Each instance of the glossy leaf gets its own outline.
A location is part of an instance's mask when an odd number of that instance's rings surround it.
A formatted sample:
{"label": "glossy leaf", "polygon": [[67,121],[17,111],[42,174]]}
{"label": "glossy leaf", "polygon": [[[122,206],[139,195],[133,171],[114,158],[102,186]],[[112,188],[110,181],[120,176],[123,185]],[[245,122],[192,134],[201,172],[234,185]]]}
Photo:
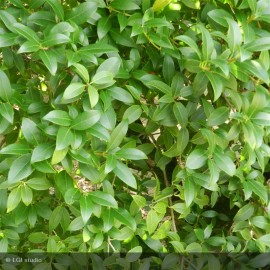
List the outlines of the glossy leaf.
{"label": "glossy leaf", "polygon": [[49,181],[45,178],[33,178],[29,179],[26,183],[28,187],[29,186],[31,189],[38,190],[45,190],[49,189],[51,185]]}
{"label": "glossy leaf", "polygon": [[23,179],[27,178],[32,172],[33,170],[31,166],[31,154],[25,154],[16,159],[12,164],[9,171],[8,176],[8,182],[11,184],[16,183]]}
{"label": "glossy leaf", "polygon": [[65,90],[63,94],[63,96],[62,100],[65,101],[79,97],[84,91],[85,87],[85,85],[81,83],[71,83]]}
{"label": "glossy leaf", "polygon": [[236,172],[236,167],[231,158],[225,155],[221,152],[219,151],[215,151],[214,154],[214,160],[216,164],[219,168],[221,170],[227,173],[228,175],[233,176]]}
{"label": "glossy leaf", "polygon": [[39,53],[39,55],[42,61],[46,67],[52,75],[55,75],[57,70],[57,61],[56,57],[52,51],[48,51],[42,50]]}
{"label": "glossy leaf", "polygon": [[248,219],[253,215],[254,211],[255,210],[253,205],[251,204],[246,204],[246,205],[239,209],[239,210],[235,216],[234,219],[235,222],[238,222],[243,221]]}
{"label": "glossy leaf", "polygon": [[56,0],[46,0],[47,2],[51,7],[60,20],[64,20],[64,10],[62,5]]}
{"label": "glossy leaf", "polygon": [[94,208],[93,202],[91,200],[90,196],[82,196],[80,200],[80,210],[82,219],[85,225],[91,216],[93,211],[93,206]]}
{"label": "glossy leaf", "polygon": [[136,229],[136,223],[134,219],[126,209],[120,208],[119,209],[115,209],[112,211],[113,217],[128,227],[132,230],[135,231]]}
{"label": "glossy leaf", "polygon": [[193,182],[192,183],[192,179],[188,178],[185,181],[184,186],[185,202],[188,208],[188,206],[190,206],[193,201],[195,197],[195,186]]}
{"label": "glossy leaf", "polygon": [[57,125],[64,126],[70,126],[71,122],[72,121],[70,117],[66,111],[58,110],[53,110],[51,111],[43,117],[43,119],[51,122]]}
{"label": "glossy leaf", "polygon": [[67,14],[65,17],[66,20],[70,20],[79,25],[89,20],[95,12],[97,8],[97,4],[94,2],[85,2],[80,4],[67,13]]}
{"label": "glossy leaf", "polygon": [[229,113],[229,108],[220,106],[222,107],[217,108],[219,109],[217,109],[211,112],[207,120],[207,124],[210,126],[217,126],[222,124],[228,119]]}
{"label": "glossy leaf", "polygon": [[136,189],[137,187],[136,179],[135,178],[127,166],[121,162],[117,162],[117,164],[113,171],[118,178],[127,185],[131,187]]}
{"label": "glossy leaf", "polygon": [[190,169],[197,169],[201,167],[206,163],[207,157],[207,153],[202,149],[196,149],[190,153],[186,161],[186,166]]}
{"label": "glossy leaf", "polygon": [[98,191],[94,191],[90,194],[88,195],[92,201],[93,203],[104,206],[115,208],[117,208],[117,203],[113,196],[104,192]]}
{"label": "glossy leaf", "polygon": [[5,101],[9,101],[9,98],[12,96],[13,92],[9,79],[5,73],[1,70],[0,71],[0,98]]}
{"label": "glossy leaf", "polygon": [[120,122],[117,126],[112,132],[108,143],[107,146],[107,150],[114,149],[120,145],[126,134],[128,129],[128,123],[125,119],[124,121]]}
{"label": "glossy leaf", "polygon": [[83,112],[80,114],[72,121],[71,128],[75,130],[84,130],[88,129],[98,122],[100,118],[100,112],[96,110],[91,110],[93,111],[87,111]]}
{"label": "glossy leaf", "polygon": [[132,160],[136,160],[147,159],[147,157],[143,151],[133,148],[124,148],[116,152],[115,156],[119,158],[129,159]]}
{"label": "glossy leaf", "polygon": [[12,190],[8,196],[7,205],[7,213],[8,213],[12,211],[17,207],[21,200],[21,192],[20,187],[17,187]]}

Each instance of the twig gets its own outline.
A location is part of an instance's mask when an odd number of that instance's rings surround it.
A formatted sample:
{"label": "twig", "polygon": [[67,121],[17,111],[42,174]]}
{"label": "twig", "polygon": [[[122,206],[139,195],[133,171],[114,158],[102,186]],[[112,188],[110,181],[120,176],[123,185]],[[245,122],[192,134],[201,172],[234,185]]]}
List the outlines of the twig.
{"label": "twig", "polygon": [[[176,224],[175,223],[175,219],[174,212],[172,206],[173,206],[172,199],[173,198],[169,197],[169,202],[170,212],[172,223],[172,228],[174,232],[177,232]],[[165,186],[168,187],[170,186],[167,176],[167,175],[164,169],[163,171],[162,169],[164,178]]]}

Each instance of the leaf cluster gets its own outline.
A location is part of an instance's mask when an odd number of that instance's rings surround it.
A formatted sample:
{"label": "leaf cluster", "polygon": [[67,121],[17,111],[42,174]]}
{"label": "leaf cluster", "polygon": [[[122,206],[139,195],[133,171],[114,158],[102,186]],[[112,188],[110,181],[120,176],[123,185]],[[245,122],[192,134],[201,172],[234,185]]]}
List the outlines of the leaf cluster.
{"label": "leaf cluster", "polygon": [[[1,1],[0,20],[0,56],[1,60],[0,79],[0,197],[1,229],[0,252],[14,251],[83,252],[184,252],[267,252],[270,247],[269,205],[270,109],[269,88],[270,62],[270,17],[269,2],[248,0],[216,1],[113,0],[65,1],[52,0],[24,1]],[[218,268],[219,262],[210,256],[209,264]],[[260,260],[253,259],[252,266],[260,265]]]}

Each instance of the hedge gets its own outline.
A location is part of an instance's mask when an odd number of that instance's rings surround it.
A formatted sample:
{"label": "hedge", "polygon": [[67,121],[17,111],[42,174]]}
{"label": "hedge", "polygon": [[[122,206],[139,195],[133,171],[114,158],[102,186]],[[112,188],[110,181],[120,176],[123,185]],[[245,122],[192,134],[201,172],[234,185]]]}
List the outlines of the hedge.
{"label": "hedge", "polygon": [[[128,268],[133,263],[145,270],[162,261],[158,256],[139,261],[142,254],[181,254],[223,252],[236,254],[240,259],[231,261],[232,268],[239,263],[247,263],[247,267],[265,267],[270,260],[262,254],[247,262],[247,252],[270,253],[269,191],[270,123],[269,77],[270,57],[270,5],[268,0],[220,0],[216,1],[190,0],[91,0],[87,1],[65,0],[11,0],[0,2],[0,175],[0,253],[48,252],[53,253],[78,252],[91,254],[106,253],[126,253],[125,261],[115,257],[105,265],[121,264]],[[192,262],[199,269],[218,269],[223,265],[214,255]],[[44,269],[70,269],[65,265],[49,262],[43,264]],[[170,256],[168,260],[186,264]]]}

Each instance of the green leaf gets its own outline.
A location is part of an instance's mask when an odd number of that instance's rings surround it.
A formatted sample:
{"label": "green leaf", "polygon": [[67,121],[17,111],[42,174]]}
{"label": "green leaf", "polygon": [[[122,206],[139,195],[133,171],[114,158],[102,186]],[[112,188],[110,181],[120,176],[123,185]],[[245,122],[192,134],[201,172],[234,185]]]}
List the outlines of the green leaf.
{"label": "green leaf", "polygon": [[44,143],[45,144],[40,144],[36,147],[35,148],[32,154],[31,161],[31,163],[33,163],[45,160],[50,158],[53,154],[53,145],[49,145]]}
{"label": "green leaf", "polygon": [[241,30],[237,22],[232,19],[228,18],[226,18],[227,21],[229,26],[228,33],[228,44],[231,51],[231,52],[235,52],[235,51],[239,50],[240,47],[242,42],[242,37]]}
{"label": "green leaf", "polygon": [[177,121],[181,126],[181,127],[185,127],[187,125],[188,121],[188,113],[185,106],[180,102],[176,102],[175,104],[174,102],[173,108],[174,116],[176,117]]}
{"label": "green leaf", "polygon": [[270,113],[264,112],[259,112],[254,115],[253,115],[251,119],[253,123],[258,125],[265,126],[270,126]]}
{"label": "green leaf", "polygon": [[10,104],[6,103],[2,103],[1,105],[0,103],[0,113],[9,123],[13,124],[14,118],[14,112],[13,108]]}
{"label": "green leaf", "polygon": [[44,232],[33,232],[35,233],[31,233],[28,237],[28,239],[31,243],[38,244],[42,243],[46,241],[47,241],[48,237]]}
{"label": "green leaf", "polygon": [[13,26],[13,30],[18,34],[22,36],[28,40],[28,41],[32,41],[34,43],[38,45],[40,44],[40,40],[35,31],[34,32],[31,28],[20,23],[14,23]]}
{"label": "green leaf", "polygon": [[67,35],[59,33],[50,33],[44,40],[42,43],[42,47],[50,47],[58,45],[65,44],[70,42],[70,38]]}
{"label": "green leaf", "polygon": [[98,233],[95,237],[92,244],[92,249],[96,249],[100,247],[102,244],[104,240],[104,236],[103,233]]}
{"label": "green leaf", "polygon": [[111,29],[112,23],[109,17],[103,17],[98,21],[97,28],[97,32],[99,39],[101,39],[106,36],[110,29]]}
{"label": "green leaf", "polygon": [[62,216],[62,207],[64,206],[60,205],[56,207],[51,214],[49,221],[49,231],[52,232],[59,224],[61,220]]}
{"label": "green leaf", "polygon": [[96,88],[91,85],[88,85],[88,89],[87,87],[89,98],[90,104],[92,108],[95,107],[96,103],[97,104],[99,100],[99,94]]}
{"label": "green leaf", "polygon": [[89,74],[87,68],[81,64],[77,63],[73,63],[75,64],[71,64],[74,66],[75,70],[76,73],[83,79],[85,83],[88,83],[90,79],[89,78]]}
{"label": "green leaf", "polygon": [[26,184],[32,189],[37,190],[48,190],[51,186],[50,182],[45,178],[32,178],[27,181],[26,180]]}
{"label": "green leaf", "polygon": [[138,149],[132,148],[123,148],[121,149],[115,153],[115,156],[119,158],[134,160],[138,160],[147,159],[147,157],[144,152]]}
{"label": "green leaf", "polygon": [[127,120],[124,120],[118,124],[112,132],[109,140],[107,146],[107,151],[111,150],[109,149],[114,149],[120,145],[124,138],[127,132],[128,128],[128,124]]}
{"label": "green leaf", "polygon": [[146,83],[147,87],[149,87],[151,89],[157,90],[165,94],[172,95],[173,91],[170,86],[169,86],[163,82],[161,81],[156,80],[152,80],[152,81]]}
{"label": "green leaf", "polygon": [[93,2],[86,2],[82,3],[77,6],[70,11],[66,13],[66,20],[70,20],[74,22],[75,24],[79,25],[84,23],[90,19],[91,19],[93,15],[96,11],[97,7],[97,3]]}
{"label": "green leaf", "polygon": [[186,247],[185,252],[192,253],[201,253],[202,251],[202,246],[198,243],[194,243],[196,242],[190,244]]}
{"label": "green leaf", "polygon": [[46,0],[46,1],[51,7],[57,16],[60,20],[64,20],[64,11],[63,7],[59,1],[57,0]]}
{"label": "green leaf", "polygon": [[33,170],[31,166],[31,154],[26,154],[21,156],[14,161],[13,162],[10,168],[8,175],[8,182],[11,184],[17,183],[23,179],[27,178],[32,172]]}
{"label": "green leaf", "polygon": [[265,90],[265,88],[259,85],[259,86],[256,87],[256,92],[255,92],[251,103],[248,109],[248,116],[251,117],[256,113],[263,110],[267,105],[267,98]]}
{"label": "green leaf", "polygon": [[62,99],[63,101],[67,101],[71,99],[77,98],[83,93],[85,89],[85,85],[81,83],[77,82],[73,83],[71,83],[65,90]]}
{"label": "green leaf", "polygon": [[206,240],[209,245],[217,247],[215,246],[221,246],[225,244],[226,244],[226,240],[222,237],[218,236],[214,236],[210,237],[210,238]]}
{"label": "green leaf", "polygon": [[270,37],[257,37],[256,39],[246,44],[242,47],[249,51],[253,52],[257,51],[259,52],[263,51],[267,51],[270,50]]}
{"label": "green leaf", "polygon": [[268,247],[270,247],[270,234],[266,234],[262,236],[257,239],[257,241]]}
{"label": "green leaf", "polygon": [[126,1],[118,0],[114,0],[110,5],[111,7],[116,9],[119,10],[127,10],[127,11],[139,9],[141,8],[135,3],[133,2],[135,1],[129,0],[124,0]]}
{"label": "green leaf", "polygon": [[214,9],[207,13],[207,16],[212,20],[213,20],[220,25],[224,27],[227,27],[228,23],[228,19],[233,19],[232,15],[224,9]]}
{"label": "green leaf", "polygon": [[152,40],[150,41],[156,44],[162,48],[173,49],[173,47],[168,36],[161,33],[157,34],[155,33],[151,33],[151,32],[147,35],[149,36],[149,40]]}
{"label": "green leaf", "polygon": [[202,149],[198,149],[200,148],[193,150],[189,155],[186,161],[186,164],[187,168],[192,169],[196,169],[200,168],[205,165],[206,161],[208,157],[207,156],[207,152]]}
{"label": "green leaf", "polygon": [[212,38],[209,32],[203,25],[199,25],[200,31],[201,29],[202,37],[202,52],[203,58],[204,60],[208,60],[212,58],[213,57],[211,57],[214,50],[214,43]]}
{"label": "green leaf", "polygon": [[114,155],[108,155],[106,160],[105,169],[105,173],[107,174],[111,172],[116,166],[117,164],[117,160]]}
{"label": "green leaf", "polygon": [[189,133],[187,128],[181,128],[179,132],[178,131],[176,146],[175,144],[169,149],[162,154],[166,156],[169,157],[174,157],[182,155],[183,152],[188,144],[189,140]]}
{"label": "green leaf", "polygon": [[264,68],[258,61],[254,60],[249,60],[244,62],[238,63],[237,64],[239,67],[241,69],[249,74],[251,74],[267,84],[269,84],[269,76],[267,72]]}
{"label": "green leaf", "polygon": [[114,47],[113,46],[106,43],[101,42],[97,42],[97,43],[85,46],[79,49],[79,52],[83,54],[100,54],[100,55],[109,53],[118,52],[118,49]]}
{"label": "green leaf", "polygon": [[123,116],[123,120],[128,120],[129,125],[130,124],[134,122],[138,119],[139,119],[142,113],[142,110],[140,105],[132,105],[132,106],[128,108],[125,112]]}
{"label": "green leaf", "polygon": [[234,222],[239,222],[244,221],[250,218],[253,214],[255,210],[253,205],[249,203],[249,204],[244,205],[242,208],[240,208],[234,218]]}
{"label": "green leaf", "polygon": [[201,52],[198,46],[194,40],[188,36],[182,35],[180,36],[176,36],[175,39],[178,40],[179,40],[185,43],[194,50],[199,58],[201,58]]}
{"label": "green leaf", "polygon": [[207,120],[207,125],[210,126],[218,126],[222,124],[228,119],[229,115],[229,108],[222,106],[218,108],[211,112]]}
{"label": "green leaf", "polygon": [[264,253],[257,255],[258,256],[252,258],[249,262],[249,266],[253,267],[255,269],[262,268],[262,269],[268,266],[269,266],[270,262],[270,258],[268,253]]}
{"label": "green leaf", "polygon": [[2,21],[7,28],[8,29],[12,32],[16,32],[14,30],[14,28],[13,24],[17,22],[15,18],[7,11],[5,10],[1,10],[0,13],[0,17]]}
{"label": "green leaf", "polygon": [[118,205],[117,202],[112,195],[106,193],[101,191],[100,191],[97,190],[92,192],[88,195],[94,204],[100,205],[108,207],[117,208]]}
{"label": "green leaf", "polygon": [[93,77],[91,82],[95,88],[99,89],[107,88],[111,86],[115,83],[115,80],[113,78],[114,76],[112,72],[108,71],[99,71],[101,72],[97,72]]}
{"label": "green leaf", "polygon": [[184,193],[186,206],[189,207],[193,201],[195,197],[195,186],[191,178],[186,178],[184,184]]}
{"label": "green leaf", "polygon": [[130,228],[133,231],[135,231],[137,226],[135,221],[134,219],[126,209],[120,208],[118,209],[112,209],[112,213],[113,217],[119,221],[123,224]]}
{"label": "green leaf", "polygon": [[139,195],[131,195],[133,199],[140,209],[141,208],[143,207],[146,206],[146,199],[143,197]]}
{"label": "green leaf", "polygon": [[131,94],[126,90],[122,88],[113,86],[109,89],[108,90],[108,91],[113,99],[115,99],[127,104],[133,104],[134,102],[134,100]]}
{"label": "green leaf", "polygon": [[60,127],[57,133],[56,142],[56,150],[62,150],[71,145],[74,139],[74,135],[71,131],[70,128],[66,127]]}
{"label": "green leaf", "polygon": [[35,52],[39,50],[40,49],[40,45],[32,42],[33,41],[27,41],[22,44],[17,52],[18,54],[25,53]]}
{"label": "green leaf", "polygon": [[57,59],[55,55],[52,51],[46,50],[41,50],[40,52],[39,50],[39,55],[42,61],[52,75],[56,75],[57,67]]}
{"label": "green leaf", "polygon": [[13,45],[17,44],[17,39],[16,41],[17,35],[18,34],[10,33],[2,33],[4,34],[0,34],[0,48],[13,46]]}
{"label": "green leaf", "polygon": [[89,195],[87,196],[82,196],[80,200],[80,210],[82,219],[85,225],[87,223],[91,216],[93,211],[94,206]]}
{"label": "green leaf", "polygon": [[23,203],[27,206],[31,204],[32,202],[33,197],[33,193],[31,189],[26,185],[25,185],[21,187],[21,199]]}
{"label": "green leaf", "polygon": [[9,246],[8,239],[6,238],[2,238],[0,241],[0,252],[3,253],[7,253],[8,251],[8,244]]}
{"label": "green leaf", "polygon": [[19,155],[23,155],[29,153],[31,149],[27,144],[19,143],[13,143],[15,144],[10,144],[0,150],[0,154]]}
{"label": "green leaf", "polygon": [[70,231],[77,231],[81,230],[84,226],[84,224],[83,220],[81,216],[80,216],[78,217],[77,217],[73,220],[72,221],[69,226],[68,229]]}
{"label": "green leaf", "polygon": [[133,248],[128,251],[125,258],[128,262],[133,262],[138,261],[138,260],[140,257],[142,253],[142,248],[141,246],[137,246]]}
{"label": "green leaf", "polygon": [[38,144],[38,142],[40,142],[42,137],[41,134],[41,133],[37,126],[35,122],[34,123],[31,119],[25,118],[23,118],[22,121],[22,131],[23,135],[28,142],[34,144]]}
{"label": "green leaf", "polygon": [[113,170],[113,171],[118,178],[126,184],[131,187],[135,189],[137,188],[137,185],[135,177],[134,177],[129,169],[126,165],[121,162],[118,161],[116,166]]}
{"label": "green leaf", "polygon": [[0,98],[5,101],[9,101],[9,100],[13,94],[13,91],[11,87],[9,79],[5,73],[0,69]]}
{"label": "green leaf", "polygon": [[11,212],[13,210],[17,207],[21,200],[21,192],[20,187],[17,187],[13,189],[12,190],[8,196],[7,205],[7,213]]}
{"label": "green leaf", "polygon": [[52,157],[51,164],[54,165],[62,161],[65,157],[68,151],[68,146],[67,148],[59,150],[55,150]]}
{"label": "green leaf", "polygon": [[256,227],[264,230],[268,230],[270,229],[270,225],[269,221],[266,217],[262,216],[255,216],[250,219],[252,220],[250,220],[252,225]]}
{"label": "green leaf", "polygon": [[213,89],[214,95],[214,101],[215,101],[221,96],[223,89],[224,88],[223,83],[220,78],[220,77],[209,72],[207,72],[205,73],[207,77],[211,83]]}
{"label": "green leaf", "polygon": [[43,119],[53,123],[57,125],[64,126],[70,126],[70,125],[72,121],[70,117],[66,111],[58,110],[53,110],[51,111],[43,117]]}
{"label": "green leaf", "polygon": [[99,111],[95,110],[90,110],[92,111],[86,111],[81,113],[72,121],[71,128],[75,130],[84,130],[88,129],[98,122],[100,118],[101,115]]}
{"label": "green leaf", "polygon": [[219,169],[225,172],[229,175],[231,176],[235,175],[236,171],[236,167],[234,163],[230,157],[226,155],[221,151],[218,151],[217,148],[214,152],[214,160],[215,164],[219,167]]}
{"label": "green leaf", "polygon": [[257,181],[252,179],[248,179],[246,183],[246,184],[248,187],[250,189],[261,199],[266,203],[268,202],[268,194],[267,187],[266,187],[261,183]]}
{"label": "green leaf", "polygon": [[[110,57],[101,63],[101,64],[98,68],[96,72],[97,74],[104,71],[107,72],[109,72],[113,74],[113,76],[114,78],[117,74],[121,65],[121,58],[117,57]],[[94,78],[93,79],[94,81]]]}
{"label": "green leaf", "polygon": [[148,213],[147,215],[146,222],[147,230],[150,235],[155,231],[159,223],[163,217],[158,215],[155,210],[151,209]]}

